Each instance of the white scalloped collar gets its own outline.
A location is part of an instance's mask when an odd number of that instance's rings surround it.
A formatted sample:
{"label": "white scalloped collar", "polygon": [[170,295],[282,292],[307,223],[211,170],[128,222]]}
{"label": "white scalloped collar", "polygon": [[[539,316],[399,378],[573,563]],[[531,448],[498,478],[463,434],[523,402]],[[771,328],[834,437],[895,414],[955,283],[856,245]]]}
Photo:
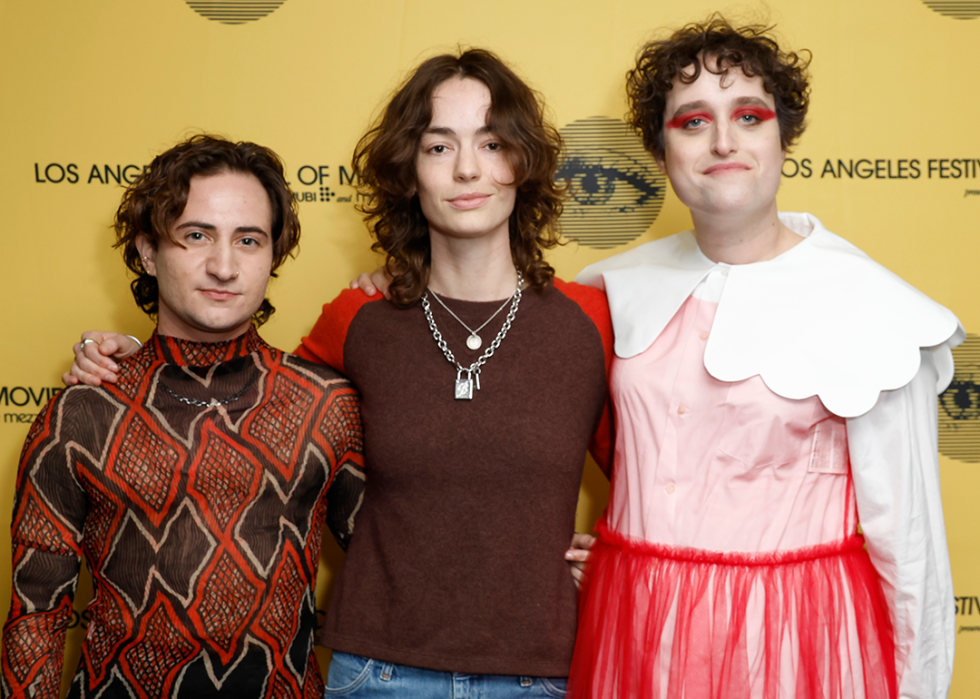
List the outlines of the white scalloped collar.
{"label": "white scalloped collar", "polygon": [[760,375],[772,392],[792,400],[818,395],[828,410],[842,417],[856,417],[874,406],[880,391],[901,388],[918,372],[921,348],[933,348],[940,375],[939,392],[947,386],[953,375],[951,349],[966,336],[955,315],[874,261],[856,247],[831,232],[810,214],[780,213],[780,221],[806,239],[773,260],[743,265],[715,264],[701,252],[691,231],[654,241],[585,268],[577,281],[606,289],[616,337],[615,354],[626,359],[647,350],[691,293],[713,271],[726,276],[705,354],[705,369],[718,380],[733,382]]}

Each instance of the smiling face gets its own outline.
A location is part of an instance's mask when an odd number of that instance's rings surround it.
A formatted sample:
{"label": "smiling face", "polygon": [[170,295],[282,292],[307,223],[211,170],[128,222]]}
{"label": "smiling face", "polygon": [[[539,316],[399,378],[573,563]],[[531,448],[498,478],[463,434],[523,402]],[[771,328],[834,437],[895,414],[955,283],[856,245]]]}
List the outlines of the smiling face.
{"label": "smiling face", "polygon": [[207,176],[196,176],[191,179],[185,209],[171,226],[168,236],[162,235],[155,250],[144,235],[136,239],[146,272],[157,278],[159,291],[158,333],[199,342],[218,342],[234,338],[246,331],[252,317],[264,300],[272,268],[272,210],[268,194],[255,176],[237,172],[225,172]]}
{"label": "smiling face", "polygon": [[416,177],[420,204],[429,226],[430,237],[463,238],[500,237],[509,241],[508,221],[516,202],[516,189],[513,185],[514,174],[503,145],[487,127],[487,115],[491,105],[491,95],[485,84],[472,78],[453,78],[444,82],[433,91],[431,121],[420,141],[416,159]]}
{"label": "smiling face", "polygon": [[689,85],[676,80],[666,100],[664,137],[665,155],[656,162],[668,176],[676,194],[694,215],[749,215],[775,209],[775,200],[781,178],[781,168],[786,155],[781,145],[779,128],[773,96],[765,91],[761,77],[747,78],[738,67],[730,69],[726,75],[719,76],[702,68],[698,79]]}

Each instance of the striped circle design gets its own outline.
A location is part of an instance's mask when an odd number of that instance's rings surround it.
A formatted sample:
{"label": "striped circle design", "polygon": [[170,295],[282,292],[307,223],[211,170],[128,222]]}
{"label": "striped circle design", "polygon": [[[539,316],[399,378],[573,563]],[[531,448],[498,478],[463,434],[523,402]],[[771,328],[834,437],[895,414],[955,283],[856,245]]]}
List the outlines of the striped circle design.
{"label": "striped circle design", "polygon": [[230,25],[237,25],[258,20],[270,14],[283,4],[287,0],[184,0],[195,12],[208,19]]}
{"label": "striped circle design", "polygon": [[947,457],[970,463],[980,463],[980,335],[968,334],[965,342],[953,350],[955,365],[955,375],[949,387],[939,398],[939,451]]}
{"label": "striped circle design", "polygon": [[646,152],[640,139],[623,120],[596,116],[574,122],[561,129],[568,153],[557,174],[556,181],[570,185],[570,198],[565,205],[561,220],[563,235],[583,245],[598,249],[609,249],[628,243],[643,234],[655,221],[662,207],[666,189],[666,179],[658,169],[651,155]]}
{"label": "striped circle design", "polygon": [[942,15],[956,19],[974,19],[980,16],[980,1],[976,0],[922,0],[924,4],[934,11]]}

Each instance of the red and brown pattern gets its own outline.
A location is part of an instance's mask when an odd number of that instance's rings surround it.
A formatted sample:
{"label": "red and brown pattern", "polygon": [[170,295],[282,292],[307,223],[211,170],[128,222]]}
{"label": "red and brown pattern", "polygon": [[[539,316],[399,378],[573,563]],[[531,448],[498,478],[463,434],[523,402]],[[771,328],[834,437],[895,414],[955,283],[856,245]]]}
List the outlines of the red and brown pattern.
{"label": "red and brown pattern", "polygon": [[[270,699],[277,699],[281,698],[286,699],[297,696],[296,691],[295,684],[288,679],[281,671],[277,671],[274,676],[269,694]],[[322,689],[317,696],[321,698],[323,694]]]}
{"label": "red and brown pattern", "polygon": [[189,486],[189,490],[200,494],[198,501],[202,510],[210,513],[216,520],[222,532],[226,532],[230,523],[238,518],[242,509],[255,494],[262,471],[251,461],[238,452],[233,446],[220,439],[208,439],[204,448],[195,474]]}
{"label": "red and brown pattern", "polygon": [[98,597],[90,605],[91,618],[98,618],[102,620],[101,627],[97,633],[92,633],[87,640],[82,662],[92,683],[97,685],[105,680],[107,671],[110,667],[109,660],[127,636],[132,619],[128,613],[124,599],[105,585],[99,592]]}
{"label": "red and brown pattern", "polygon": [[128,428],[120,440],[116,456],[107,467],[110,473],[116,476],[121,486],[127,489],[130,497],[144,503],[144,509],[150,509],[160,519],[167,505],[172,504],[172,496],[178,484],[173,477],[181,455],[168,444],[165,436],[157,434],[141,415],[135,415],[129,423]]}
{"label": "red and brown pattern", "polygon": [[197,646],[187,638],[186,632],[175,622],[176,613],[166,600],[161,598],[144,617],[141,630],[137,637],[138,643],[131,644],[123,654],[123,666],[125,675],[134,679],[134,687],[140,696],[147,699],[169,696],[171,687],[182,665],[191,658]]}
{"label": "red and brown pattern", "polygon": [[104,492],[100,480],[89,478],[82,471],[84,484],[89,503],[89,510],[83,537],[87,543],[86,550],[86,555],[90,557],[90,565],[100,563],[111,550],[110,544],[114,534],[118,529],[126,508],[110,495]]}
{"label": "red and brown pattern", "polygon": [[[70,696],[201,697],[233,691],[236,698],[322,696],[322,683],[313,650],[315,617],[312,604],[321,528],[326,516],[328,486],[341,465],[363,470],[361,429],[356,394],[348,382],[333,371],[284,354],[268,346],[252,330],[234,341],[210,345],[154,336],[138,354],[122,364],[118,386],[67,389],[51,402],[34,423],[22,456],[12,525],[14,582],[11,612],[3,631],[2,695],[58,697],[65,635],[82,551],[92,569],[96,595],[90,606],[88,634]],[[225,404],[198,407],[192,403],[239,395]],[[292,670],[299,648],[309,648],[306,664]],[[360,496],[338,504],[351,507]]]}
{"label": "red and brown pattern", "polygon": [[[274,573],[271,583],[273,591],[270,601],[259,621],[260,626],[266,633],[271,644],[279,644],[281,640],[295,637],[300,621],[300,611],[298,602],[306,588],[302,570],[302,564],[292,549],[284,557],[283,563]],[[283,653],[288,651],[288,647],[281,647],[277,650]]]}
{"label": "red and brown pattern", "polygon": [[311,656],[306,675],[306,681],[304,685],[304,699],[319,699],[324,696],[324,688],[321,677],[318,672],[318,668],[315,656]]}
{"label": "red and brown pattern", "polygon": [[229,662],[233,651],[239,647],[260,599],[260,588],[244,573],[231,555],[226,552],[220,555],[213,570],[203,578],[198,591],[200,604],[192,607],[191,612],[199,621],[203,638],[220,653],[223,662]]}
{"label": "red and brown pattern", "polygon": [[59,522],[49,516],[50,511],[43,503],[39,501],[33,488],[28,487],[23,495],[24,503],[22,517],[26,531],[30,532],[29,539],[29,545],[34,549],[51,552],[71,553],[71,549],[66,544],[69,535],[64,526],[59,526]]}
{"label": "red and brown pattern", "polygon": [[293,436],[301,433],[311,413],[310,394],[289,376],[280,376],[276,378],[275,389],[278,395],[282,396],[284,400],[267,402],[258,412],[252,431],[254,435],[269,447],[276,463],[289,467],[299,455],[296,450],[297,443]]}

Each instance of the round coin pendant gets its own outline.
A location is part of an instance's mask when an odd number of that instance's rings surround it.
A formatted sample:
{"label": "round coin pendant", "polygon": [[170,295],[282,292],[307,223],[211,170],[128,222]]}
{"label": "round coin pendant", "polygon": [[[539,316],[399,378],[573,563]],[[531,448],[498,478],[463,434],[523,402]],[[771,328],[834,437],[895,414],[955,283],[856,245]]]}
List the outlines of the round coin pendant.
{"label": "round coin pendant", "polygon": [[482,345],[482,340],[479,336],[475,334],[471,334],[466,340],[466,345],[470,350],[475,351],[479,349]]}

